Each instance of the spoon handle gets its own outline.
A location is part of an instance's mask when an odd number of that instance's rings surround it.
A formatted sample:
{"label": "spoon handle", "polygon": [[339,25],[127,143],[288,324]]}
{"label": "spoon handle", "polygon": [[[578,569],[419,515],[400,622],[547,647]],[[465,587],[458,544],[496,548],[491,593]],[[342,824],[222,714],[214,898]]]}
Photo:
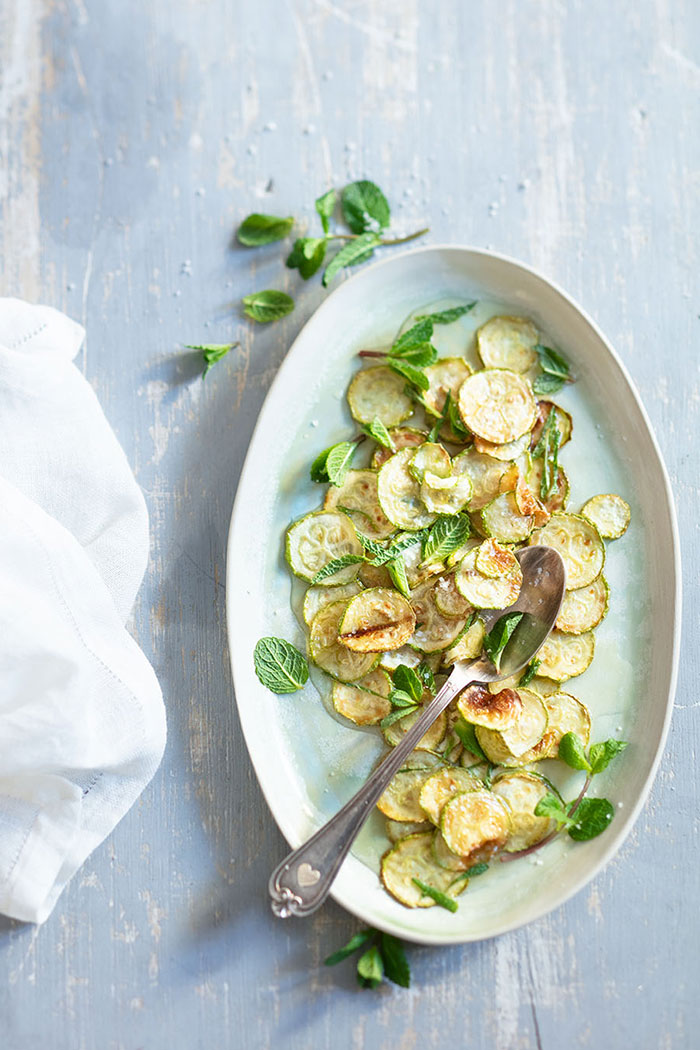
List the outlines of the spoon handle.
{"label": "spoon handle", "polygon": [[429,727],[459,692],[472,682],[480,680],[477,666],[480,661],[464,664],[456,664],[449,678],[418,719],[356,794],[313,836],[285,858],[272,873],[269,883],[272,910],[278,917],[305,916],[319,908],[329,894],[331,886],[342,863],[369,814],[408,754],[412,751]]}

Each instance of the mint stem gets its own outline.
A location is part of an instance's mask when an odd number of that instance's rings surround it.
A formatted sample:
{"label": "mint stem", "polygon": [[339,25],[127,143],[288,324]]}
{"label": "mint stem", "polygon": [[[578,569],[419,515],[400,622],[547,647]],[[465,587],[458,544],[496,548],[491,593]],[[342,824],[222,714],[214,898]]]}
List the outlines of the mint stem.
{"label": "mint stem", "polygon": [[[379,245],[384,246],[391,246],[409,242],[422,236],[429,232],[431,228],[427,227],[405,236],[396,238],[383,238],[379,240]],[[352,234],[344,234],[335,233],[327,235],[326,239],[331,240],[340,239],[338,240],[352,241],[356,240],[360,235]]]}
{"label": "mint stem", "polygon": [[[534,853],[557,837],[564,828],[564,826],[558,827],[538,843],[523,850],[507,854],[503,854],[500,858],[501,862],[507,862],[518,859]],[[580,792],[577,798],[571,807],[568,815],[573,816],[586,794],[591,782],[592,776],[588,775]]]}
{"label": "mint stem", "polygon": [[384,358],[388,356],[388,354],[386,351],[378,350],[365,350],[358,352],[358,356],[366,358]]}

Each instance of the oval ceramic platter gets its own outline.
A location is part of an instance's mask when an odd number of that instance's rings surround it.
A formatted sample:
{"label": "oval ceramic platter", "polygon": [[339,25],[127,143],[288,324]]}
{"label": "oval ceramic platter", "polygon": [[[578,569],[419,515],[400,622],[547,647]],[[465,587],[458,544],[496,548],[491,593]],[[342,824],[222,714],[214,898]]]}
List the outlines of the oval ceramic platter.
{"label": "oval ceramic platter", "polygon": [[[309,481],[309,465],[320,450],[355,433],[344,396],[361,348],[388,344],[411,312],[477,299],[479,305],[456,324],[435,330],[439,352],[473,354],[473,331],[491,315],[506,313],[533,317],[549,344],[558,347],[570,361],[578,381],[554,396],[574,417],[574,438],[563,451],[563,462],[572,484],[568,508],[576,510],[595,493],[618,492],[632,505],[632,522],[624,538],[608,545],[606,574],[612,593],[610,613],[597,630],[596,658],[588,672],[566,685],[592,710],[594,741],[617,735],[631,744],[595,786],[615,803],[617,815],[605,834],[579,845],[564,835],[532,857],[508,864],[493,863],[488,874],[472,881],[454,914],[438,908],[408,910],[388,895],[378,882],[379,859],[389,845],[379,813],[373,814],[334,883],[334,899],[365,922],[409,940],[432,944],[465,942],[494,936],[541,917],[580,890],[616,852],[631,828],[649,790],[664,745],[673,699],[678,649],[680,572],[676,526],[668,479],[644,410],[622,364],[593,322],[563,292],[524,265],[486,251],[457,247],[436,247],[409,252],[364,269],[329,296],[299,334],[272,385],[260,415],[240,481],[229,535],[227,573],[227,616],[236,698],[247,745],[268,805],[291,848],[300,845],[361,786],[384,749],[378,730],[358,730],[330,712],[311,679],[303,690],[287,696],[273,695],[257,681],[252,651],[260,636],[280,635],[304,650],[304,635],[292,606],[299,600],[283,558],[283,536],[290,521],[320,505],[325,488]],[[577,794],[583,774],[572,772],[557,781],[566,798]]]}

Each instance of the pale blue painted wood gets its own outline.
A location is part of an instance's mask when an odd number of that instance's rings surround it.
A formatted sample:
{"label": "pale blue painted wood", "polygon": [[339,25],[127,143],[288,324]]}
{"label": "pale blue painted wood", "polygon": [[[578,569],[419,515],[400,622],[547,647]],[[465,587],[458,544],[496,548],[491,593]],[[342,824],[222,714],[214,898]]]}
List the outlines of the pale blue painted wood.
{"label": "pale blue painted wood", "polygon": [[[697,948],[698,546],[698,226],[700,9],[690,0],[556,2],[280,0],[18,2],[0,16],[4,70],[0,147],[7,184],[2,201],[2,291],[51,302],[87,323],[84,365],[146,491],[152,517],[153,555],[134,617],[134,631],[157,668],[168,704],[170,740],[163,766],[144,797],[68,888],[50,921],[38,930],[5,922],[0,930],[0,1028],[3,1050],[135,1050],[140,1047],[430,1048],[695,1047],[699,1022]],[[431,223],[430,240],[489,245],[538,265],[588,308],[611,337],[640,387],[666,456],[678,498],[686,567],[686,652],[669,746],[649,804],[622,852],[594,884],[557,913],[516,934],[460,949],[412,949],[413,989],[359,992],[349,965],[330,972],[318,965],[357,925],[333,904],[311,921],[284,926],[269,916],[264,889],[269,869],[285,848],[261,797],[239,732],[228,669],[224,613],[224,544],[238,474],[261,401],[291,339],[322,297],[317,281],[301,289],[274,246],[252,253],[230,246],[235,223],[253,208],[308,215],[318,192],[358,174],[373,177],[388,191],[399,228]],[[299,294],[299,310],[281,324],[255,331],[239,319],[234,305],[247,291],[273,285]],[[203,384],[179,344],[207,340],[243,343]]]}

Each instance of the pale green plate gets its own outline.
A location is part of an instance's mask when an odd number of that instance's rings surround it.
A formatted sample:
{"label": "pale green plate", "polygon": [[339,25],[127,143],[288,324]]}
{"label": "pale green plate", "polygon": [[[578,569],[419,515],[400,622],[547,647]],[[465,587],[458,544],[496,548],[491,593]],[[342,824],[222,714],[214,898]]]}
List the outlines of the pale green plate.
{"label": "pale green plate", "polygon": [[[377,877],[379,858],[388,845],[380,819],[370,821],[335,882],[334,899],[364,921],[408,939],[435,945],[489,938],[542,916],[580,890],[614,854],[631,828],[649,790],[663,748],[673,701],[678,653],[680,596],[679,546],[668,479],[644,409],[621,362],[592,321],[565,294],[524,265],[486,251],[460,247],[435,247],[409,252],[364,269],[330,295],[295,340],[267,396],[245,461],[232,518],[227,559],[227,618],[236,697],[247,745],[267,802],[290,846],[296,847],[333,814],[362,783],[383,748],[377,732],[355,730],[331,715],[312,682],[292,696],[274,696],[255,677],[252,654],[257,639],[268,634],[285,637],[304,650],[304,637],[290,603],[292,587],[283,556],[283,538],[288,522],[320,504],[322,487],[309,482],[308,465],[321,449],[354,433],[343,395],[356,366],[357,349],[389,343],[412,310],[446,301],[480,300],[477,308],[454,326],[439,330],[440,353],[469,352],[472,331],[488,317],[502,312],[530,316],[571,362],[578,381],[555,397],[574,416],[574,435],[561,457],[572,484],[569,507],[575,510],[596,492],[619,492],[632,506],[632,524],[622,539],[609,544],[605,571],[611,590],[611,611],[596,633],[596,656],[589,671],[564,686],[591,707],[594,739],[621,735],[631,745],[594,786],[617,804],[615,821],[603,835],[587,844],[574,844],[565,836],[530,859],[499,865],[469,885],[454,915],[439,908],[407,910],[387,895]],[[573,773],[557,782],[568,798],[576,793],[582,775]]]}

